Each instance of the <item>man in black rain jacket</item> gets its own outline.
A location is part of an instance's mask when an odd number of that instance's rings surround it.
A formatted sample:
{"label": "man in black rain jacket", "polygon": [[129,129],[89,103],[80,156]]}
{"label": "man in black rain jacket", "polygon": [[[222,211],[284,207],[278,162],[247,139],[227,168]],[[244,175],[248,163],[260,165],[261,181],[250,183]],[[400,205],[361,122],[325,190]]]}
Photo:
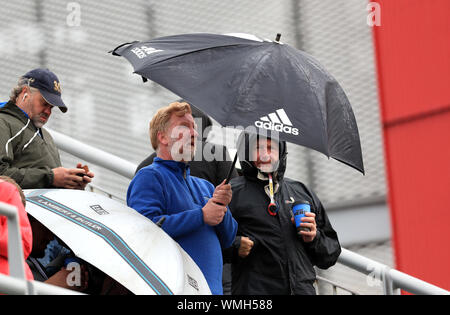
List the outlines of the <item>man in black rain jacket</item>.
{"label": "man in black rain jacket", "polygon": [[[233,197],[229,207],[238,224],[238,233],[229,256],[232,260],[232,294],[270,295],[291,294],[315,294],[313,283],[316,277],[313,265],[325,269],[335,264],[340,254],[341,249],[336,232],[332,228],[325,211],[318,197],[301,182],[284,178],[287,156],[286,142],[280,142],[252,134],[242,133],[238,147],[243,176],[235,178],[231,181]],[[310,227],[310,232],[297,232],[293,219],[292,208],[293,202],[302,200],[309,201],[312,214],[302,220],[305,227]],[[268,210],[270,199],[268,174],[272,174],[274,197],[277,207],[277,215],[271,215]],[[255,157],[257,150],[267,151],[261,155],[270,154],[270,145],[272,149],[272,156],[268,163],[272,165],[273,170],[267,170],[268,164],[261,164],[260,156]]]}

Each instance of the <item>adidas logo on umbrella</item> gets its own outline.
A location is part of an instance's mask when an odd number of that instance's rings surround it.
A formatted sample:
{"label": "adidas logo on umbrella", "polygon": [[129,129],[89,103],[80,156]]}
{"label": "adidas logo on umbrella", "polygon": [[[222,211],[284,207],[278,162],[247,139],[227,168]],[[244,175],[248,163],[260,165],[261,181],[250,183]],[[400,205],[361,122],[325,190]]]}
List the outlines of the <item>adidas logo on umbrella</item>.
{"label": "adidas logo on umbrella", "polygon": [[259,121],[255,121],[255,127],[262,128],[268,130],[272,130],[286,133],[294,135],[299,135],[299,129],[294,127],[286,113],[283,109],[278,109],[275,113],[271,113],[266,116],[261,117]]}

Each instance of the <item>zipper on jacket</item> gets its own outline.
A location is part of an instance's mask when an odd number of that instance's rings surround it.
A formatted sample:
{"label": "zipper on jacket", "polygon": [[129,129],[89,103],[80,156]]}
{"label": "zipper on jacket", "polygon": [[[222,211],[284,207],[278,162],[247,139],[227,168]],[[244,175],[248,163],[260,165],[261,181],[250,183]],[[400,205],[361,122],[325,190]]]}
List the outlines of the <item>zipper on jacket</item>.
{"label": "zipper on jacket", "polygon": [[195,204],[199,204],[198,203],[192,191],[188,181],[187,180],[186,168],[184,168],[183,174],[183,178],[186,185],[190,193],[192,199]]}

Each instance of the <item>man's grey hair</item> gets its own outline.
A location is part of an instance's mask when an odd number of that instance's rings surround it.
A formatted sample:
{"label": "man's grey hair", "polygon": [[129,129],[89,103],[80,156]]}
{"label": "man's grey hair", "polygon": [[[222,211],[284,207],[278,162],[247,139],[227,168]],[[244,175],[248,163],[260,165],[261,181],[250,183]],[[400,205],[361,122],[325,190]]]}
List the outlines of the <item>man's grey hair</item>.
{"label": "man's grey hair", "polygon": [[11,90],[10,97],[10,101],[15,102],[16,102],[17,98],[20,94],[22,91],[24,86],[28,86],[31,92],[32,93],[36,91],[38,91],[38,89],[34,88],[29,86],[30,80],[29,78],[21,77],[20,77],[16,86]]}

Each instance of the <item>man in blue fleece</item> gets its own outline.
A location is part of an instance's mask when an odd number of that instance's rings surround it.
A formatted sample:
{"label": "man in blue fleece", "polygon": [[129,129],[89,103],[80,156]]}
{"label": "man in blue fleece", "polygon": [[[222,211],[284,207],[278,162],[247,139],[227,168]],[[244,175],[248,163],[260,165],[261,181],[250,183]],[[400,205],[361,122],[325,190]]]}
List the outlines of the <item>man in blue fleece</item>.
{"label": "man in blue fleece", "polygon": [[230,185],[223,182],[215,188],[210,182],[190,175],[190,169],[186,163],[193,158],[197,136],[196,127],[189,104],[176,102],[159,110],[150,122],[150,135],[152,146],[156,150],[157,156],[152,164],[140,170],[131,182],[127,194],[127,204],[143,215],[156,222],[165,217],[162,229],[172,237],[191,257],[202,271],[213,294],[222,294],[222,271],[223,263],[221,250],[231,246],[237,231],[237,224],[227,207],[231,200],[232,194]]}

